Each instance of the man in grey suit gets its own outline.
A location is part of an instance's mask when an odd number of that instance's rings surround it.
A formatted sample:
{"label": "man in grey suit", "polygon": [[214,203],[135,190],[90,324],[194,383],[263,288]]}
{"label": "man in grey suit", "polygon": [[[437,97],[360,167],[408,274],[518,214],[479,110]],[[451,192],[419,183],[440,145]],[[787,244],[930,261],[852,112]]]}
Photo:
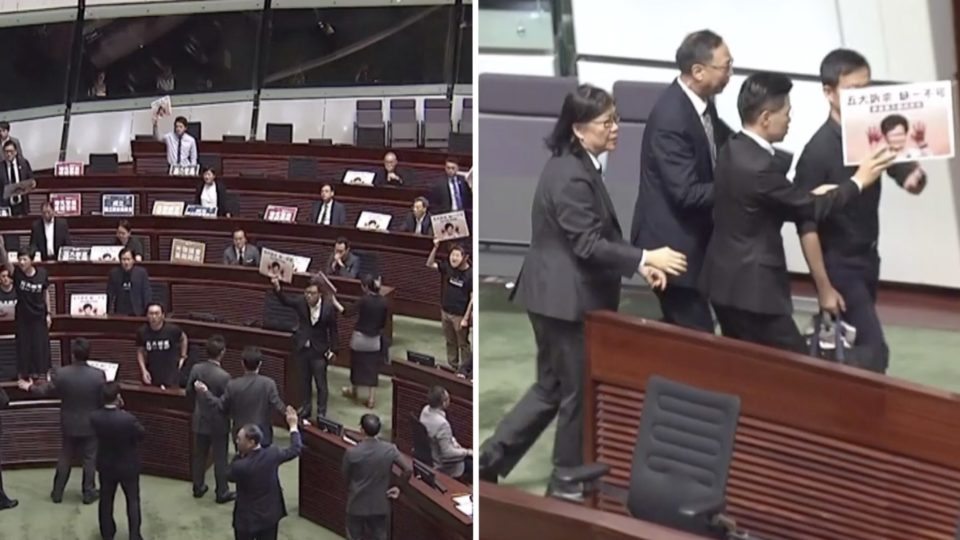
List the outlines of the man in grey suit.
{"label": "man in grey suit", "polygon": [[58,368],[48,384],[34,385],[32,381],[18,381],[18,387],[35,395],[60,397],[61,403],[61,419],[62,445],[56,468],[51,498],[54,503],[60,503],[70,475],[72,460],[79,450],[82,456],[83,470],[82,484],[83,504],[92,504],[99,496],[95,486],[96,456],[97,445],[90,419],[91,414],[102,406],[103,391],[106,381],[104,372],[87,364],[90,353],[90,342],[82,337],[74,340],[71,349],[73,364]]}
{"label": "man in grey suit", "polygon": [[208,454],[212,448],[216,486],[216,503],[221,504],[235,500],[235,494],[229,491],[227,479],[227,446],[230,429],[229,418],[213,404],[206,400],[197,399],[194,383],[199,380],[206,385],[209,393],[217,398],[223,396],[231,379],[230,375],[220,365],[226,349],[225,339],[220,335],[212,335],[206,342],[207,361],[194,365],[191,370],[186,388],[186,396],[194,402],[192,425],[196,449],[192,468],[193,478],[193,493],[195,498],[203,497],[208,490],[205,479]]}
{"label": "man in grey suit", "polygon": [[226,248],[223,254],[223,265],[236,265],[249,266],[259,268],[260,262],[260,251],[256,246],[248,243],[245,233],[241,228],[233,232],[233,245]]}
{"label": "man in grey suit", "polygon": [[335,241],[334,250],[328,262],[325,271],[326,275],[356,279],[360,269],[360,261],[358,256],[352,252],[349,240],[344,237],[338,237]]}
{"label": "man in grey suit", "polygon": [[436,468],[442,472],[454,478],[459,478],[466,475],[472,479],[472,450],[461,446],[453,435],[451,427],[446,415],[446,411],[450,403],[450,396],[446,389],[438,385],[432,387],[428,393],[428,404],[423,407],[419,419],[420,423],[425,427],[430,440],[432,457]]}
{"label": "man in grey suit", "polygon": [[[492,481],[508,474],[556,416],[558,420],[552,460],[556,472],[583,464],[583,418],[584,314],[597,309],[618,310],[622,277],[641,273],[654,289],[666,286],[666,272],[676,275],[686,270],[686,257],[666,247],[646,251],[626,243],[603,177],[598,156],[616,148],[619,120],[612,97],[603,90],[585,84],[565,98],[561,114],[547,143],[552,155],[543,170],[532,202],[532,239],[514,291],[528,312],[537,345],[537,380],[509,413],[503,418],[492,437],[483,442],[479,465],[482,478]],[[574,500],[582,500],[582,485],[567,485],[552,478],[549,493]]]}
{"label": "man in grey suit", "polygon": [[230,380],[222,396],[217,397],[212,394],[206,384],[200,380],[193,382],[197,392],[222,412],[228,414],[233,423],[234,433],[245,424],[256,424],[263,432],[262,447],[269,447],[272,443],[272,428],[271,413],[275,411],[284,416],[286,412],[286,406],[281,400],[274,380],[258,373],[262,360],[262,353],[257,347],[249,346],[242,351],[242,361],[245,371],[244,375]]}
{"label": "man in grey suit", "polygon": [[325,225],[340,226],[346,225],[347,219],[347,214],[345,205],[335,200],[335,193],[332,184],[326,183],[321,188],[321,200],[314,203],[311,212],[311,218],[310,223]]}
{"label": "man in grey suit", "polygon": [[406,484],[413,472],[411,464],[405,459],[394,444],[380,440],[378,437],[381,427],[380,419],[374,414],[364,414],[361,418],[361,427],[365,437],[359,444],[345,450],[342,467],[344,476],[348,484],[347,493],[347,540],[386,540],[390,500],[399,497],[399,487],[390,487],[393,464],[398,465],[402,470],[401,483]]}

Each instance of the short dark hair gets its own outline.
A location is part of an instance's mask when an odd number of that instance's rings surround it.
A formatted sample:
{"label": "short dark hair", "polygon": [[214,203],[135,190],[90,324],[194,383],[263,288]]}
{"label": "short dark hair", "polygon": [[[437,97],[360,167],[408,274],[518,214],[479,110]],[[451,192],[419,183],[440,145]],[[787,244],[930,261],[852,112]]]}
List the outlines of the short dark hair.
{"label": "short dark hair", "polygon": [[331,191],[335,192],[335,189],[332,183],[328,182],[326,182],[321,185],[321,190],[325,187],[329,187]]}
{"label": "short dark hair", "polygon": [[135,254],[133,249],[129,247],[125,247],[120,250],[120,251],[118,255],[118,258],[122,258],[124,254],[130,253],[131,257],[135,259]]}
{"label": "short dark hair", "polygon": [[245,434],[245,437],[249,440],[253,441],[255,444],[259,444],[262,442],[264,435],[263,431],[258,425],[254,424],[246,424],[241,428]]}
{"label": "short dark hair", "polygon": [[363,287],[372,292],[379,292],[380,288],[375,277],[372,274],[366,273],[362,275],[360,280]]}
{"label": "short dark hair", "polygon": [[9,132],[10,128],[10,123],[7,121],[0,121],[0,129],[8,130]]}
{"label": "short dark hair", "polygon": [[361,428],[366,435],[372,437],[377,435],[381,429],[381,422],[378,416],[368,412],[361,417]]}
{"label": "short dark hair", "polygon": [[74,362],[86,362],[88,359],[90,354],[91,346],[88,340],[83,337],[78,337],[73,340],[71,346],[71,355]]}
{"label": "short dark hair", "polygon": [[120,388],[119,384],[115,381],[107,382],[103,388],[102,394],[104,403],[108,404],[113,403],[116,401],[120,393]]}
{"label": "short dark hair", "polygon": [[449,155],[445,157],[445,163],[451,163],[455,164],[459,166],[459,160],[455,156]]}
{"label": "short dark hair", "polygon": [[577,90],[568,94],[564,100],[559,117],[551,133],[546,140],[546,146],[554,156],[558,156],[565,152],[581,155],[583,150],[573,131],[574,124],[589,122],[599,117],[614,106],[614,99],[606,90],[587,84],[579,85]]}
{"label": "short dark hair", "polygon": [[53,207],[52,203],[48,200],[44,200],[41,204],[41,210],[48,208],[53,209]]}
{"label": "short dark hair", "polygon": [[789,77],[783,74],[768,72],[759,72],[751,75],[744,81],[738,96],[737,105],[742,124],[746,125],[753,124],[765,110],[772,111],[780,110],[784,105],[793,84]]}
{"label": "short dark hair", "polygon": [[340,244],[344,245],[347,249],[350,249],[350,243],[348,239],[346,237],[340,236],[341,237],[337,237],[335,241],[335,245]]}
{"label": "short dark hair", "polygon": [[881,134],[886,135],[898,126],[902,126],[905,131],[909,131],[909,122],[907,118],[899,114],[892,114],[885,117],[880,124]]}
{"label": "short dark hair", "polygon": [[186,128],[188,126],[188,122],[186,118],[183,116],[177,116],[174,121],[174,124],[178,123],[182,123]]}
{"label": "short dark hair", "polygon": [[214,167],[208,165],[204,165],[201,169],[201,176],[207,172],[211,172],[216,175],[216,171]]}
{"label": "short dark hair", "polygon": [[870,65],[863,55],[851,49],[839,48],[828,53],[823,59],[820,66],[820,80],[823,85],[835,88],[839,83],[841,77],[863,68],[870,69]]}
{"label": "short dark hair", "polygon": [[88,303],[86,303],[82,306],[82,310],[86,310],[88,308],[93,309],[93,308],[92,304]]}
{"label": "short dark hair", "polygon": [[453,244],[449,249],[448,254],[457,251],[461,252],[461,256],[466,256],[466,252],[465,247],[460,244]]}
{"label": "short dark hair", "polygon": [[145,312],[149,312],[149,311],[152,306],[156,306],[160,308],[162,314],[163,313],[165,312],[164,306],[159,302],[149,302],[145,308]]}
{"label": "short dark hair", "polygon": [[241,357],[243,365],[246,371],[253,371],[259,368],[262,362],[263,357],[259,348],[254,346],[246,346],[241,353]]}
{"label": "short dark hair", "polygon": [[676,52],[675,58],[678,69],[684,74],[691,74],[693,66],[697,64],[706,65],[713,59],[713,53],[723,42],[723,38],[711,30],[705,29],[688,34],[681,43]]}
{"label": "short dark hair", "polygon": [[429,202],[427,198],[423,196],[419,196],[414,199],[414,204],[418,202],[420,202],[424,207],[425,208],[429,208]]}
{"label": "short dark hair", "polygon": [[21,257],[26,257],[32,260],[39,253],[39,249],[33,245],[28,245],[18,252],[18,259]]}
{"label": "short dark hair", "polygon": [[206,340],[205,347],[208,358],[215,359],[219,358],[223,353],[226,347],[226,343],[224,338],[221,334],[216,334],[211,336]]}
{"label": "short dark hair", "polygon": [[16,148],[16,144],[12,141],[14,140],[8,140],[3,144],[3,148],[4,150],[8,147],[13,147],[15,150]]}
{"label": "short dark hair", "polygon": [[277,262],[276,260],[272,262],[270,266],[271,268],[275,267],[280,268],[280,264],[278,260]]}
{"label": "short dark hair", "polygon": [[123,228],[127,230],[128,232],[132,232],[132,228],[130,223],[129,220],[125,219],[121,219],[118,224],[118,228]]}
{"label": "short dark hair", "polygon": [[428,392],[427,399],[429,406],[433,408],[440,408],[443,403],[444,395],[447,394],[447,390],[443,386],[437,385],[433,385]]}

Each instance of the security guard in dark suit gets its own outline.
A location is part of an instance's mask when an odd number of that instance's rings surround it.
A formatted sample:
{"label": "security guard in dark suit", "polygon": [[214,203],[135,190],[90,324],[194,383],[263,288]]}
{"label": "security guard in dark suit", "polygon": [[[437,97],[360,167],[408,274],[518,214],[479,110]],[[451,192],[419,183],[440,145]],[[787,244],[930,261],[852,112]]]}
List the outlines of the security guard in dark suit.
{"label": "security guard in dark suit", "polygon": [[229,491],[229,486],[226,478],[228,438],[230,433],[230,424],[229,417],[212,403],[207,400],[197,399],[194,383],[199,380],[204,383],[211,394],[216,397],[222,397],[232,377],[220,365],[226,350],[225,339],[220,335],[212,335],[206,342],[207,360],[193,366],[189,375],[186,390],[187,397],[194,401],[192,424],[196,448],[192,465],[194,497],[201,498],[208,490],[205,479],[208,456],[212,448],[216,485],[216,502],[220,504],[234,500],[235,494]]}

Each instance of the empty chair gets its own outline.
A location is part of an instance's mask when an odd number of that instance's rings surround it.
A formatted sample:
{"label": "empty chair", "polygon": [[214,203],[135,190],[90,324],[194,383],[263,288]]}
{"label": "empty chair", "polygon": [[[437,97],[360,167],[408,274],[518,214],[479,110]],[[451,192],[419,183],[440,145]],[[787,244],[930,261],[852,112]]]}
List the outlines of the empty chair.
{"label": "empty chair", "polygon": [[448,145],[449,152],[457,154],[470,154],[472,151],[472,133],[451,133]]}
{"label": "empty chair", "polygon": [[382,100],[358,100],[356,103],[356,117],[354,125],[354,140],[356,145],[362,147],[369,147],[380,148],[384,147],[385,139],[385,125],[383,119],[382,104]]}
{"label": "empty chair", "polygon": [[119,163],[118,154],[114,153],[104,154],[97,154],[91,153],[89,156],[89,164],[86,170],[86,172],[94,174],[113,173],[118,173]]}
{"label": "empty chair", "polygon": [[359,259],[358,272],[358,278],[366,274],[376,277],[380,275],[379,264],[379,260],[377,254],[365,251],[355,250],[353,251]]}
{"label": "empty chair", "polygon": [[390,103],[390,120],[388,124],[388,136],[389,146],[395,148],[414,148],[418,146],[419,136],[419,124],[416,111],[416,99],[393,99]]}
{"label": "empty chair", "polygon": [[152,134],[135,134],[134,139],[136,141],[151,141],[156,140],[156,136],[155,138]]}
{"label": "empty chair", "polygon": [[451,108],[449,102],[443,98],[427,98],[424,103],[423,144],[424,148],[448,148],[451,129]]}
{"label": "empty chair", "polygon": [[308,144],[322,146],[333,146],[333,141],[329,138],[308,138]]}
{"label": "empty chair", "polygon": [[212,167],[217,174],[222,174],[221,166],[222,164],[221,156],[218,154],[208,154],[200,153],[198,156],[198,163],[202,168],[207,167]]}
{"label": "empty chair", "polygon": [[472,134],[473,103],[472,98],[465,98],[463,101],[461,116],[458,126],[458,132],[463,133]]}
{"label": "empty chair", "polygon": [[198,121],[193,122],[188,122],[186,130],[188,134],[194,137],[197,142],[203,141],[201,136],[202,132],[202,123]]}
{"label": "empty chair", "polygon": [[293,125],[291,124],[284,124],[266,123],[266,142],[292,143]]}
{"label": "empty chair", "polygon": [[[713,392],[689,386],[654,375],[647,381],[642,414],[634,450],[628,492],[606,483],[600,489],[607,495],[625,502],[631,515],[639,519],[713,538],[726,538],[732,533],[736,534],[734,522],[724,515],[726,486],[734,447],[734,439],[740,411],[740,397]],[[571,469],[557,469],[553,476],[562,482],[592,484],[610,471],[606,464],[591,464]]]}
{"label": "empty chair", "polygon": [[318,179],[318,163],[317,159],[308,157],[290,157],[288,160],[288,168],[287,177],[290,179],[313,180]]}
{"label": "empty chair", "polygon": [[246,137],[243,135],[222,135],[222,142],[246,142]]}
{"label": "empty chair", "polygon": [[411,412],[409,416],[409,421],[411,425],[413,437],[413,444],[412,453],[414,458],[432,467],[434,465],[429,434],[425,426],[420,422],[418,417]]}

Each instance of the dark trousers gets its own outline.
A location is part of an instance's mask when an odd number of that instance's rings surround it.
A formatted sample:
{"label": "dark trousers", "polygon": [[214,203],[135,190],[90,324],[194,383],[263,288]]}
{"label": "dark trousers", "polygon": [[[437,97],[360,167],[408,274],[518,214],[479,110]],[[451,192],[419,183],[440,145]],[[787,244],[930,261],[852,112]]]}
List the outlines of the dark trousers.
{"label": "dark trousers", "polygon": [[664,291],[654,291],[659,301],[663,316],[662,321],[671,324],[695,330],[714,333],[714,322],[707,299],[695,288],[675,286],[668,286]]}
{"label": "dark trousers", "polygon": [[278,535],[278,524],[276,524],[269,528],[258,531],[243,531],[235,530],[235,540],[276,540]]}
{"label": "dark trousers", "polygon": [[317,407],[319,416],[326,416],[328,397],[327,368],[327,361],[321,352],[307,348],[301,348],[296,354],[297,364],[300,368],[302,395],[302,401],[300,415],[306,419],[312,416],[311,399],[314,383],[317,389]]}
{"label": "dark trousers", "polygon": [[360,516],[348,514],[346,522],[347,536],[347,540],[387,540],[387,515],[378,515]]}
{"label": "dark trousers", "polygon": [[10,499],[5,492],[3,487],[2,474],[2,459],[0,459],[0,503],[5,502],[10,500]]}
{"label": "dark trousers", "polygon": [[82,491],[84,498],[94,496],[96,489],[95,484],[97,440],[94,436],[82,437],[77,437],[62,435],[62,445],[58,460],[54,479],[52,496],[56,499],[61,499],[66,485],[70,477],[72,460],[79,452],[82,457]]}
{"label": "dark trousers", "polygon": [[781,314],[777,315],[756,313],[728,306],[722,306],[714,304],[713,307],[718,319],[723,336],[804,354],[808,354],[809,350],[805,340],[799,331],[792,317],[788,314]]}
{"label": "dark trousers", "polygon": [[112,540],[116,534],[116,524],[113,517],[114,501],[118,485],[122,488],[126,499],[129,530],[129,539],[134,540],[141,540],[141,518],[139,480],[139,475],[119,478],[101,473],[100,477],[101,489],[99,504],[99,519],[101,536],[105,540]]}
{"label": "dark trousers", "polygon": [[557,424],[552,459],[554,467],[575,467],[583,464],[583,375],[585,354],[584,327],[582,321],[566,321],[529,313],[537,346],[537,380],[499,424],[491,437],[483,443],[482,449],[489,472],[507,476],[538,438],[544,429],[557,417]]}
{"label": "dark trousers", "polygon": [[825,266],[831,283],[844,299],[846,307],[843,317],[845,321],[857,329],[856,347],[872,357],[868,365],[875,366],[877,371],[885,372],[889,362],[889,349],[886,342],[882,326],[876,311],[876,298],[879,275],[880,258],[875,252],[856,258],[845,258],[825,256]]}
{"label": "dark trousers", "polygon": [[223,498],[229,490],[227,479],[227,462],[228,434],[209,434],[195,433],[195,451],[192,469],[194,493],[198,493],[205,485],[206,461],[211,449],[213,454],[214,470],[216,485],[216,495],[218,499]]}

